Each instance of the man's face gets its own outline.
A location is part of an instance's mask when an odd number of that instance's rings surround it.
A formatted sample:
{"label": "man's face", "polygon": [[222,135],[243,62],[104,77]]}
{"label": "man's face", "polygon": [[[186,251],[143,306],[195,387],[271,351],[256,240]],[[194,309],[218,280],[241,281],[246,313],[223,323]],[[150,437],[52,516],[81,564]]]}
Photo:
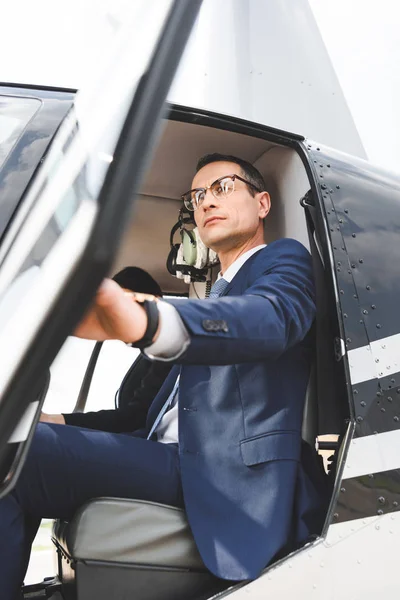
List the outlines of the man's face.
{"label": "man's face", "polygon": [[[252,239],[263,226],[262,220],[269,211],[269,204],[267,209],[260,197],[269,197],[267,193],[257,194],[253,197],[245,183],[239,180],[234,180],[235,190],[229,197],[216,199],[210,190],[207,191],[204,201],[194,213],[194,218],[204,244],[217,252],[226,251],[241,245],[248,240]],[[246,179],[239,166],[235,163],[222,161],[208,164],[196,173],[192,183],[192,189],[199,188],[206,188],[217,179],[226,175],[236,174]]]}

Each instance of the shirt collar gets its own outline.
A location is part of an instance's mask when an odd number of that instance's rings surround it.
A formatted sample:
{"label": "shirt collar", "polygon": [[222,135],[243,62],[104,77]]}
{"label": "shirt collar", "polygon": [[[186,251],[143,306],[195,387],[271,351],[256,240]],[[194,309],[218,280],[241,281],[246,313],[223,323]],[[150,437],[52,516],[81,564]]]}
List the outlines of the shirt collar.
{"label": "shirt collar", "polygon": [[227,269],[223,275],[221,275],[221,271],[218,275],[219,280],[222,276],[229,284],[234,277],[247,260],[255,253],[265,247],[266,247],[266,244],[261,244],[249,250],[237,258]]}

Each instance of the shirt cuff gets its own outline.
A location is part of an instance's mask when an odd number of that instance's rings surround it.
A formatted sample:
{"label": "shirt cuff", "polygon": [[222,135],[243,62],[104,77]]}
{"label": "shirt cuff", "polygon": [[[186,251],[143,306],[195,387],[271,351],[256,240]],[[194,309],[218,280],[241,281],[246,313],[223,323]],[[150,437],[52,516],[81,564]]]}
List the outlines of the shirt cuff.
{"label": "shirt cuff", "polygon": [[157,306],[158,306],[160,322],[160,330],[157,339],[152,345],[147,347],[144,352],[149,358],[157,360],[166,361],[174,360],[184,353],[190,342],[190,337],[187,330],[182,321],[177,310],[171,304],[162,301],[158,301]]}

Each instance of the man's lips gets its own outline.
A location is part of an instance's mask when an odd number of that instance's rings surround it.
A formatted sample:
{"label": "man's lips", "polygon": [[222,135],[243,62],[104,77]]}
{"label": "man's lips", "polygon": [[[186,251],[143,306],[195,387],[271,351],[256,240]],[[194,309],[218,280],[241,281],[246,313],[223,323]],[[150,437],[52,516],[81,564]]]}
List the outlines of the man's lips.
{"label": "man's lips", "polygon": [[216,216],[209,216],[204,222],[203,226],[206,227],[206,226],[215,222],[225,220],[225,218],[224,217]]}

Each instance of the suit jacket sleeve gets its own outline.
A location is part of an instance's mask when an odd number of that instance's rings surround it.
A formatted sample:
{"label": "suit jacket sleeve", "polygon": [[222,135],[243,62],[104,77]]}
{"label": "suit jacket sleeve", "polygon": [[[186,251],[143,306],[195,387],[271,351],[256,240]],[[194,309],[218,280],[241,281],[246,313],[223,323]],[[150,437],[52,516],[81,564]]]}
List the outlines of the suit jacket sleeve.
{"label": "suit jacket sleeve", "polygon": [[[174,361],[181,364],[211,364],[220,365],[259,361],[268,358],[277,358],[289,348],[303,340],[310,328],[315,316],[314,290],[311,255],[297,240],[285,239],[272,243],[245,263],[232,282],[232,292],[228,292],[226,296],[212,300],[168,300],[175,306],[191,337],[191,342],[187,350]],[[210,330],[210,322],[217,325],[216,330]],[[222,324],[222,328],[218,329],[218,324]]]}
{"label": "suit jacket sleeve", "polygon": [[145,426],[147,411],[148,407],[142,405],[138,402],[134,402],[124,407],[116,409],[102,410],[96,412],[76,413],[63,414],[66,424],[86,428],[117,433],[130,432]]}

